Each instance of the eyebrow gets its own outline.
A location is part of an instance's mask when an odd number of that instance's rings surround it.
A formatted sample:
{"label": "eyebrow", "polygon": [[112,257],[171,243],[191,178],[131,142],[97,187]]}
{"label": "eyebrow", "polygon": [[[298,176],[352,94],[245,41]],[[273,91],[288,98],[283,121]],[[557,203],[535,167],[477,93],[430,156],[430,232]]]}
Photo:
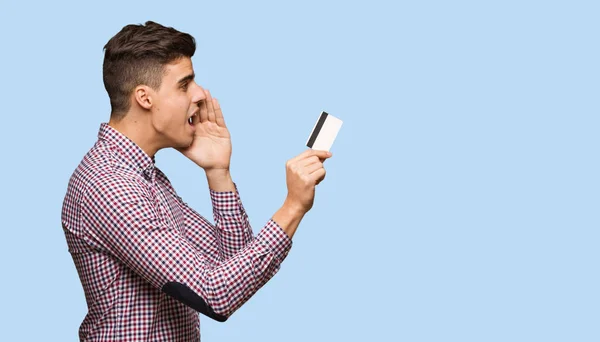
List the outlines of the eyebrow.
{"label": "eyebrow", "polygon": [[178,82],[177,81],[178,85],[182,85],[194,79],[195,78],[195,74],[193,73],[181,78]]}

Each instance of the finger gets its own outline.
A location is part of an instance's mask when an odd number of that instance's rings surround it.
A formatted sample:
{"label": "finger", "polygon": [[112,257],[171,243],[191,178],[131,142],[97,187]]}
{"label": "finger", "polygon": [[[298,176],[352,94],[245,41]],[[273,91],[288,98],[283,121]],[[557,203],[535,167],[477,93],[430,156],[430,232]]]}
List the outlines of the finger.
{"label": "finger", "polygon": [[220,105],[217,99],[215,98],[213,98],[213,105],[215,113],[216,121],[217,125],[222,127],[226,127],[226,126],[222,112]]}
{"label": "finger", "polygon": [[323,164],[321,162],[317,162],[312,164],[311,164],[304,167],[304,171],[308,174],[312,174],[313,173],[319,169],[323,168]]}
{"label": "finger", "polygon": [[312,164],[320,162],[321,159],[319,157],[315,156],[311,156],[307,157],[298,161],[299,166],[305,167]]}
{"label": "finger", "polygon": [[311,155],[317,156],[320,159],[326,159],[331,157],[333,155],[329,152],[324,150],[312,150],[313,152]]}
{"label": "finger", "polygon": [[197,103],[198,109],[196,115],[193,115],[192,118],[192,124],[195,125],[200,122],[201,118],[202,105],[202,101],[200,101]]}
{"label": "finger", "polygon": [[309,149],[306,150],[298,155],[290,159],[289,162],[293,163],[298,161],[304,158],[310,154],[313,150]]}
{"label": "finger", "polygon": [[318,161],[323,162],[327,159],[331,157],[330,153],[326,151],[314,150],[314,151],[303,158],[299,161],[306,165],[310,163]]}
{"label": "finger", "polygon": [[325,159],[331,157],[331,156],[330,152],[319,150],[308,149],[303,152],[289,161],[294,162],[295,162],[306,158],[314,155],[322,159]]}
{"label": "finger", "polygon": [[208,121],[208,113],[207,100],[205,99],[199,103],[200,111],[199,119],[201,123],[202,122]]}
{"label": "finger", "polygon": [[[200,115],[198,114],[193,116],[192,117],[192,125],[196,125],[199,121],[200,119]],[[200,103],[198,103],[198,107],[200,107]]]}
{"label": "finger", "polygon": [[315,180],[315,184],[319,184],[325,177],[326,175],[326,171],[324,168],[320,168],[310,174],[310,177]]}
{"label": "finger", "polygon": [[209,90],[206,90],[206,100],[208,111],[208,121],[217,123],[216,122],[215,114],[214,110],[214,106],[212,98]]}

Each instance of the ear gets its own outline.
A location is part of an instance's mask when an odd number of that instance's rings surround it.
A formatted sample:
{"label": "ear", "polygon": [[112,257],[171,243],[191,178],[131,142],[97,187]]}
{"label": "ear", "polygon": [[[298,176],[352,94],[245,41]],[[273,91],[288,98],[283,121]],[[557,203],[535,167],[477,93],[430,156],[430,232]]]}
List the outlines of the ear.
{"label": "ear", "polygon": [[134,92],[134,96],[135,100],[139,106],[145,109],[150,110],[152,106],[152,89],[149,87],[145,85],[140,85],[135,88]]}

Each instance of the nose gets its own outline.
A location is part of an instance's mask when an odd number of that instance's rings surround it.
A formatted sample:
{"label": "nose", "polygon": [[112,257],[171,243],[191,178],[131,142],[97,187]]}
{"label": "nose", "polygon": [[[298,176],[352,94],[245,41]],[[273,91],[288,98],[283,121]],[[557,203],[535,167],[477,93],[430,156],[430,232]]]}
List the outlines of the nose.
{"label": "nose", "polygon": [[206,99],[206,95],[204,89],[199,85],[194,82],[195,88],[194,86],[192,98],[192,102],[197,103],[198,103]]}

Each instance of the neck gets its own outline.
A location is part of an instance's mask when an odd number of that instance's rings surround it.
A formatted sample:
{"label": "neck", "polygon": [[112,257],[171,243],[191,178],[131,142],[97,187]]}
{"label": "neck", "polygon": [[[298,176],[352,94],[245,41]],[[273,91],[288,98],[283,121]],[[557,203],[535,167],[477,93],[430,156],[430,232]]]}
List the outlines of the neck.
{"label": "neck", "polygon": [[159,145],[159,140],[150,123],[134,114],[135,113],[127,113],[125,117],[119,120],[115,120],[112,115],[108,124],[110,126],[124,135],[138,145],[149,157],[154,157],[155,153],[163,147]]}

